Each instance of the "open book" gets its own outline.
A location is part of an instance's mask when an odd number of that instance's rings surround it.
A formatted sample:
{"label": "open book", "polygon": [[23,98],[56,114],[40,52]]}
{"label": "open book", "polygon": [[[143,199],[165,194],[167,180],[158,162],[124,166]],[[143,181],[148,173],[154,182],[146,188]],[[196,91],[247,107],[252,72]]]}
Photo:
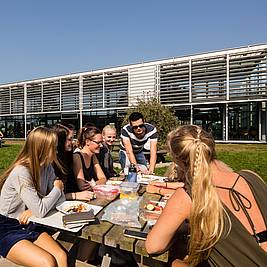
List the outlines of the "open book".
{"label": "open book", "polygon": [[84,212],[80,212],[69,214],[67,214],[62,217],[63,225],[76,224],[80,224],[80,223],[84,224],[93,221],[95,221],[95,216],[92,208],[88,211]]}

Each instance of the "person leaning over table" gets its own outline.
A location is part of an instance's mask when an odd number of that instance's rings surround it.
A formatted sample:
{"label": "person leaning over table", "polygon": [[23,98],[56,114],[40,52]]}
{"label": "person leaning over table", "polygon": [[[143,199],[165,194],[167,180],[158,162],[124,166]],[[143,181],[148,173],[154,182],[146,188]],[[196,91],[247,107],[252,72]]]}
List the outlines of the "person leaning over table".
{"label": "person leaning over table", "polygon": [[98,128],[93,126],[88,128],[82,127],[79,131],[79,143],[81,146],[81,150],[74,153],[73,162],[73,169],[75,177],[76,178],[79,190],[83,191],[84,190],[91,190],[97,184],[105,184],[107,180],[100,166],[97,158],[95,154],[100,152],[100,148],[102,145],[103,140],[101,132]]}
{"label": "person leaning over table", "polygon": [[157,156],[157,142],[158,136],[156,128],[151,124],[144,122],[144,118],[142,114],[138,112],[133,112],[129,117],[129,123],[122,128],[121,133],[121,138],[119,156],[119,161],[121,165],[123,171],[125,167],[129,167],[131,163],[133,165],[139,164],[147,166],[147,161],[143,152],[146,144],[150,147],[150,155],[149,170],[144,170],[142,167],[137,170],[147,174],[153,174],[155,168]]}
{"label": "person leaning over table", "polygon": [[168,141],[173,160],[178,165],[179,175],[185,183],[185,188],[178,188],[169,200],[158,220],[148,235],[145,245],[148,253],[150,254],[163,252],[170,244],[173,237],[177,234],[177,230],[184,220],[189,219],[190,227],[190,233],[188,257],[184,262],[176,259],[171,266],[195,266],[205,260],[212,266],[266,266],[267,260],[267,204],[265,200],[267,193],[267,188],[262,179],[250,171],[241,171],[240,174],[232,171],[216,160],[215,143],[211,135],[198,126],[192,125],[186,125],[175,130],[169,134]]}
{"label": "person leaning over table", "polygon": [[65,200],[63,190],[63,181],[57,180],[51,163],[54,162],[60,166],[56,158],[56,152],[57,136],[53,130],[43,127],[37,127],[29,134],[21,151],[15,160],[7,170],[1,175],[0,180],[1,193],[0,198],[0,255],[19,265],[28,266],[54,266],[67,267],[67,257],[65,253],[53,238],[45,232],[42,232],[36,228],[34,224],[29,223],[29,218],[32,214],[38,217],[43,217],[52,209]]}
{"label": "person leaning over table", "polygon": [[92,199],[94,195],[92,191],[85,190],[81,191],[79,190],[73,170],[73,130],[71,125],[66,124],[56,123],[53,128],[57,134],[58,139],[57,148],[57,158],[63,169],[58,167],[54,162],[53,166],[56,174],[59,178],[63,180],[64,184],[64,188],[65,196],[67,200],[83,200],[87,201]]}

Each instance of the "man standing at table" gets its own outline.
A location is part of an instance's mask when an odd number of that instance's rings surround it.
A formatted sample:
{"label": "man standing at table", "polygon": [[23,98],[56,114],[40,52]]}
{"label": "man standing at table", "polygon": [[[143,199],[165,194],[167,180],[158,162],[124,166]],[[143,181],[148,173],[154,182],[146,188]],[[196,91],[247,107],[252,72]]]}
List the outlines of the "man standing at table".
{"label": "man standing at table", "polygon": [[147,166],[147,162],[145,156],[143,152],[145,148],[150,148],[150,156],[149,169],[145,170],[137,166],[138,170],[142,171],[144,173],[149,174],[153,174],[155,168],[157,156],[157,140],[158,136],[156,128],[152,125],[144,122],[144,119],[142,114],[138,112],[133,112],[129,117],[129,123],[122,128],[121,133],[121,138],[119,155],[119,159],[122,169],[130,166],[130,164],[139,164]]}

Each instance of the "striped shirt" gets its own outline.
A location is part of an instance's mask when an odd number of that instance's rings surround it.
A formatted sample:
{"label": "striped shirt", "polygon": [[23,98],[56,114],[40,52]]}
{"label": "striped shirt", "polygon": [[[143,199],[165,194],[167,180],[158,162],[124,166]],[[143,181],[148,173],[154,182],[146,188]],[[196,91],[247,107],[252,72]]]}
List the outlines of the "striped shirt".
{"label": "striped shirt", "polygon": [[157,141],[158,137],[158,134],[156,128],[152,125],[148,123],[144,123],[145,127],[145,133],[144,137],[140,139],[136,137],[136,136],[133,131],[132,127],[128,124],[123,127],[121,131],[121,135],[120,148],[121,150],[125,151],[125,148],[122,141],[124,139],[130,140],[134,154],[137,154],[143,151],[144,150],[144,146],[149,140]]}

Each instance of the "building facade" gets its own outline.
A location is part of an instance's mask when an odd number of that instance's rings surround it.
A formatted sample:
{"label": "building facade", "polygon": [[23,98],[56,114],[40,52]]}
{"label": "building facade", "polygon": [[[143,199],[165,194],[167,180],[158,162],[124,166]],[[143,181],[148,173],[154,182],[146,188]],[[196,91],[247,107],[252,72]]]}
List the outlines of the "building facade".
{"label": "building facade", "polygon": [[29,130],[38,125],[52,125],[57,122],[64,121],[74,124],[77,129],[87,122],[91,122],[102,128],[105,124],[112,123],[119,129],[123,117],[129,107],[136,104],[138,97],[157,97],[162,104],[172,106],[175,110],[176,115],[182,124],[196,124],[212,132],[216,140],[224,142],[266,142],[267,126],[266,106],[267,98],[267,44],[263,44],[233,49],[188,56],[91,71],[0,85],[0,128],[8,138],[24,138]]}

